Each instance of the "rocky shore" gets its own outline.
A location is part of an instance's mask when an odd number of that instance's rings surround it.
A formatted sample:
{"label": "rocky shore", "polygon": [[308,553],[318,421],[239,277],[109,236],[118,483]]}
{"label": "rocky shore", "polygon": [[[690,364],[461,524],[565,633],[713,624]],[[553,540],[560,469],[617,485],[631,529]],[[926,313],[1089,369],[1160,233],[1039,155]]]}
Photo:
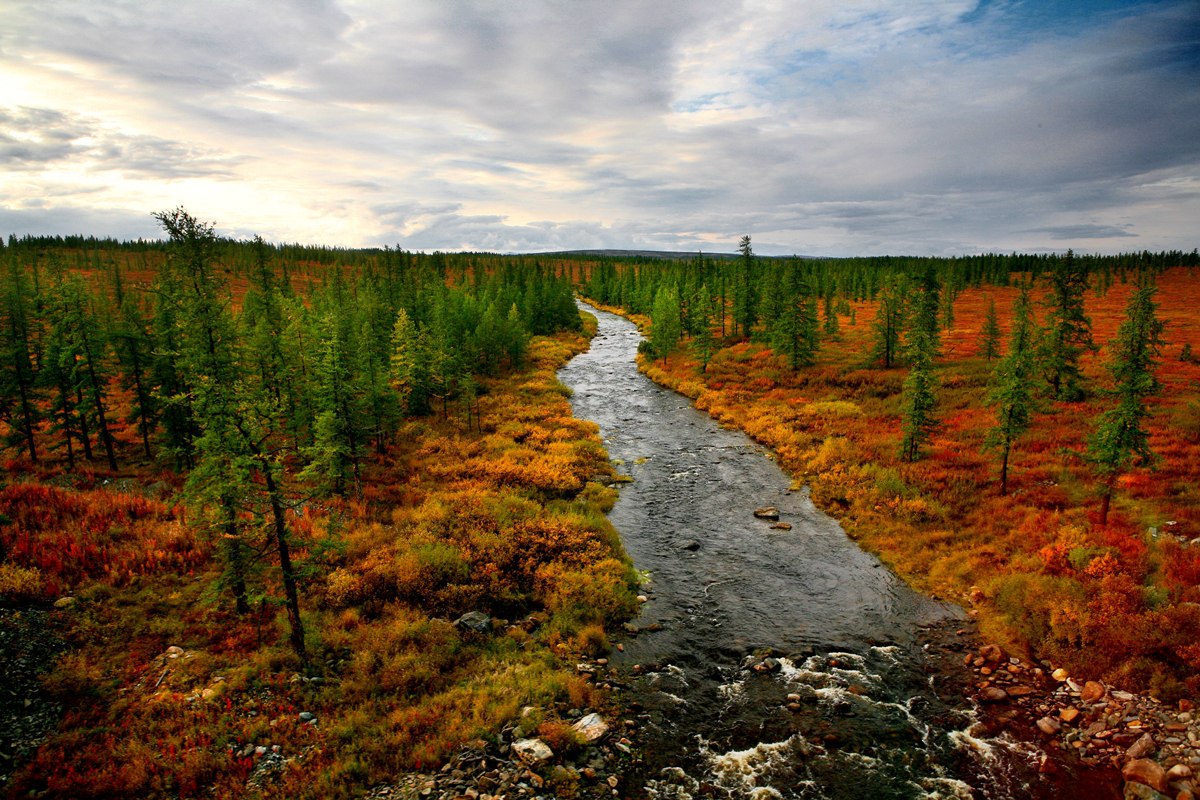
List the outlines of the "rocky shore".
{"label": "rocky shore", "polygon": [[1117,771],[1123,784],[1124,797],[1146,800],[1194,800],[1200,781],[1200,716],[1186,699],[1172,708],[1147,695],[1123,691],[1097,681],[1076,679],[1063,669],[1044,664],[1030,664],[1005,653],[999,646],[990,644],[968,652],[962,662],[975,673],[974,689],[983,713],[984,725],[992,731],[1009,730],[1022,739],[1039,743],[1044,751],[1041,770],[1053,773],[1063,759],[1090,769]]}

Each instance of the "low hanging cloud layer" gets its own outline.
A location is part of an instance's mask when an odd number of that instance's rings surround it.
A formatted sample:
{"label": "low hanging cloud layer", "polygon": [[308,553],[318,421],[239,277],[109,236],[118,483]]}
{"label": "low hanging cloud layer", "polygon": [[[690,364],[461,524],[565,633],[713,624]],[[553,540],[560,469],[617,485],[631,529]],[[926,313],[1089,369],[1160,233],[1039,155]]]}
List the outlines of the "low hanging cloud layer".
{"label": "low hanging cloud layer", "polygon": [[159,236],[150,213],[181,205],[228,235],[336,245],[515,252],[594,248],[731,251],[746,232],[760,254],[950,254],[988,251],[1194,249],[1200,242],[1200,7],[1192,0],[1134,3],[1001,0],[815,0],[811,2],[696,0],[589,3],[374,2],[370,0],[282,0],[268,4],[179,0],[8,0],[0,42],[0,233]]}

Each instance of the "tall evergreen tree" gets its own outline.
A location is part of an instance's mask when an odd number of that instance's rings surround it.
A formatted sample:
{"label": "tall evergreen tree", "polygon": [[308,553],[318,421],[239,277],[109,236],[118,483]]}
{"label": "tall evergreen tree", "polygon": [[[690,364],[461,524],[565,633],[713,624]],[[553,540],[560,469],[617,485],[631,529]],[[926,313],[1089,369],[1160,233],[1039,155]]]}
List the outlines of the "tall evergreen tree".
{"label": "tall evergreen tree", "polygon": [[993,371],[987,401],[996,407],[996,425],[990,429],[985,440],[985,446],[999,450],[1001,457],[1000,480],[1000,495],[1007,495],[1010,455],[1014,443],[1030,426],[1036,406],[1036,366],[1034,354],[1034,330],[1028,294],[1023,290],[1014,306],[1014,318],[1008,351]]}
{"label": "tall evergreen tree", "polygon": [[701,363],[701,371],[705,372],[716,348],[716,341],[713,334],[713,327],[716,322],[716,317],[714,301],[706,284],[702,284],[690,304],[694,323],[693,337],[691,343],[691,347]]}
{"label": "tall evergreen tree", "polygon": [[938,326],[939,294],[940,285],[931,266],[925,270],[918,283],[911,326],[906,337],[905,348],[910,370],[903,384],[902,405],[902,435],[901,456],[909,462],[919,459],[923,447],[936,429],[938,424],[935,414],[937,402],[937,381],[934,363],[940,349]]}
{"label": "tall evergreen tree", "polygon": [[1162,389],[1155,375],[1162,344],[1163,323],[1157,318],[1154,297],[1156,290],[1153,286],[1143,286],[1134,293],[1126,310],[1126,315],[1112,344],[1107,367],[1114,381],[1114,388],[1106,393],[1116,398],[1116,406],[1100,414],[1095,432],[1089,441],[1088,454],[1103,482],[1100,524],[1106,524],[1116,481],[1123,472],[1136,465],[1153,465],[1155,458],[1144,423],[1151,413],[1146,401]]}
{"label": "tall evergreen tree", "polygon": [[999,346],[1001,335],[994,297],[990,298],[988,308],[980,334],[980,354],[989,362],[1000,356]]}
{"label": "tall evergreen tree", "polygon": [[1074,403],[1085,397],[1080,359],[1084,351],[1096,351],[1091,332],[1091,321],[1085,312],[1084,297],[1087,286],[1088,271],[1085,263],[1068,250],[1064,257],[1058,260],[1048,278],[1051,290],[1048,304],[1045,328],[1042,332],[1038,356],[1053,398]]}
{"label": "tall evergreen tree", "polygon": [[889,368],[898,363],[908,314],[907,300],[906,296],[908,289],[906,277],[901,274],[894,274],[888,279],[879,295],[879,303],[872,327],[874,342],[870,357],[871,362],[882,362],[883,367]]}
{"label": "tall evergreen tree", "polygon": [[782,290],[785,299],[782,312],[769,331],[771,347],[777,353],[787,358],[790,368],[794,371],[814,363],[819,346],[819,322],[816,297],[812,296],[809,284],[800,271],[800,267],[792,266],[787,272]]}
{"label": "tall evergreen tree", "polygon": [[678,294],[674,286],[662,286],[656,294],[651,317],[651,327],[649,339],[650,347],[653,356],[664,360],[679,342],[682,334],[681,306]]}
{"label": "tall evergreen tree", "polygon": [[37,377],[34,366],[37,362],[36,325],[32,310],[36,294],[25,272],[10,253],[3,284],[0,326],[0,412],[16,434],[17,441],[23,441],[27,454],[32,462],[37,463],[39,459],[35,431],[41,417],[37,387]]}
{"label": "tall evergreen tree", "polygon": [[749,338],[758,317],[757,310],[757,285],[755,264],[750,235],[744,235],[739,244],[740,257],[736,263],[736,274],[733,287],[734,295],[734,311],[735,335],[739,327],[742,338]]}

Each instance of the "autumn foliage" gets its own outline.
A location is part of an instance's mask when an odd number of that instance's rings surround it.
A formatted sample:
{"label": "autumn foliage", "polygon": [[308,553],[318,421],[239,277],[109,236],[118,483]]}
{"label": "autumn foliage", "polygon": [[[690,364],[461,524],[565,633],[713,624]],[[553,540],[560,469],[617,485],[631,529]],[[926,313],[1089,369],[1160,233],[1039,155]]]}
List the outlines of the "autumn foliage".
{"label": "autumn foliage", "polygon": [[[1108,406],[1104,348],[1115,336],[1134,286],[1120,281],[1087,293],[1086,307],[1100,351],[1082,356],[1083,376],[1092,390],[1082,402],[1048,402],[1013,448],[1007,497],[999,492],[997,456],[983,445],[996,413],[985,401],[991,364],[982,356],[982,331],[992,301],[1006,342],[1017,286],[970,286],[955,295],[952,326],[941,331],[939,418],[925,458],[910,463],[899,460],[902,369],[865,363],[877,301],[855,300],[844,308],[837,337],[823,341],[815,365],[796,372],[764,343],[728,338],[704,369],[686,341],[665,360],[643,358],[642,369],[655,380],[692,397],[700,408],[771,447],[799,486],[808,486],[816,503],[839,518],[850,535],[875,552],[918,588],[975,607],[986,635],[1083,674],[1174,697],[1200,690],[1200,545],[1192,542],[1200,537],[1200,360],[1187,357],[1200,346],[1200,277],[1195,268],[1174,268],[1157,275],[1159,317],[1165,324],[1163,353],[1157,375],[1164,391],[1149,400],[1150,446],[1159,458],[1155,468],[1137,467],[1119,477],[1108,524],[1098,522],[1102,483],[1084,457],[1097,414]],[[1040,282],[1031,294],[1036,310],[1045,297]]]}

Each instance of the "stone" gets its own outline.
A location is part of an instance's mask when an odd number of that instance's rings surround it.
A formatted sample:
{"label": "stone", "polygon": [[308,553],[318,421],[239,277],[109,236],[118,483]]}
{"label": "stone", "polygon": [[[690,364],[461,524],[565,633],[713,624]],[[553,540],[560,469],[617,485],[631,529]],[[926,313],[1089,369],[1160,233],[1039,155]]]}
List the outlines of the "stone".
{"label": "stone", "polygon": [[584,740],[589,745],[597,742],[608,733],[609,727],[598,713],[593,712],[586,715],[575,722],[572,727]]}
{"label": "stone", "polygon": [[1194,772],[1191,767],[1185,764],[1176,764],[1169,769],[1167,774],[1170,781],[1179,781],[1191,778]]}
{"label": "stone", "polygon": [[1126,751],[1126,757],[1133,759],[1141,759],[1154,752],[1157,748],[1155,741],[1150,733],[1145,733],[1134,742]]}
{"label": "stone", "polygon": [[1062,708],[1059,712],[1059,716],[1062,721],[1068,723],[1073,722],[1078,717],[1081,712],[1073,706]]}
{"label": "stone", "polygon": [[1036,724],[1039,729],[1046,735],[1054,735],[1058,733],[1061,728],[1061,721],[1052,717],[1046,716],[1038,720]]}
{"label": "stone", "polygon": [[76,598],[69,596],[59,597],[52,606],[56,609],[63,610],[73,607],[76,603]]}
{"label": "stone", "polygon": [[1008,693],[1004,690],[998,687],[987,687],[980,692],[980,701],[987,703],[997,703],[1006,701],[1008,698]]}
{"label": "stone", "polygon": [[492,629],[491,618],[482,612],[478,611],[471,611],[464,614],[453,623],[457,628],[473,631],[479,633],[490,633]]}
{"label": "stone", "polygon": [[312,712],[305,711],[298,713],[298,718],[300,722],[305,723],[312,723],[316,721],[316,716]]}
{"label": "stone", "polygon": [[988,644],[981,647],[979,651],[980,656],[987,662],[994,664],[998,664],[1005,658],[1002,650],[998,645],[992,644]]}
{"label": "stone", "polygon": [[753,514],[756,518],[768,520],[778,520],[780,516],[778,508],[771,506],[764,506],[754,510]]}
{"label": "stone", "polygon": [[1143,784],[1137,783],[1127,783],[1124,789],[1123,800],[1171,800],[1173,799]]}
{"label": "stone", "polygon": [[701,546],[699,542],[695,540],[688,540],[680,544],[680,548],[684,550],[694,552],[699,550]]}
{"label": "stone", "polygon": [[793,528],[792,524],[785,522],[776,522],[770,526],[771,529],[787,531]]}
{"label": "stone", "polygon": [[512,744],[512,750],[521,760],[531,764],[539,764],[550,760],[554,755],[552,750],[541,739],[520,739]]}
{"label": "stone", "polygon": [[1087,681],[1080,691],[1080,698],[1083,703],[1094,703],[1103,697],[1106,691],[1104,685],[1095,681]]}
{"label": "stone", "polygon": [[1125,764],[1122,770],[1122,776],[1127,783],[1136,783],[1148,786],[1156,791],[1165,793],[1168,789],[1167,773],[1160,765],[1149,759],[1140,758],[1131,760]]}
{"label": "stone", "polygon": [[1069,672],[1061,667],[1052,671],[1052,677],[1059,682],[1065,682],[1069,677]]}
{"label": "stone", "polygon": [[1014,685],[1007,689],[1008,694],[1013,697],[1018,697],[1027,696],[1033,694],[1035,690],[1033,688],[1026,685]]}

